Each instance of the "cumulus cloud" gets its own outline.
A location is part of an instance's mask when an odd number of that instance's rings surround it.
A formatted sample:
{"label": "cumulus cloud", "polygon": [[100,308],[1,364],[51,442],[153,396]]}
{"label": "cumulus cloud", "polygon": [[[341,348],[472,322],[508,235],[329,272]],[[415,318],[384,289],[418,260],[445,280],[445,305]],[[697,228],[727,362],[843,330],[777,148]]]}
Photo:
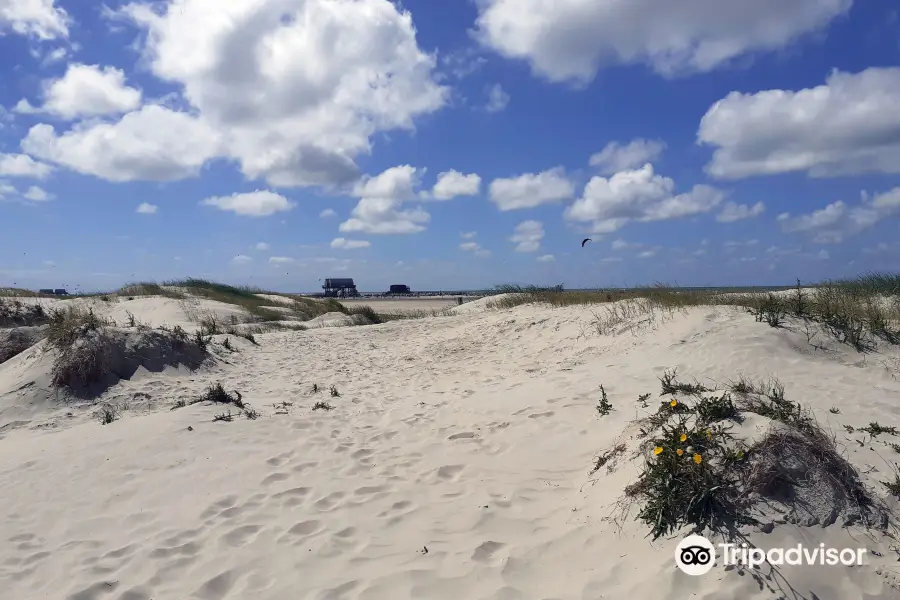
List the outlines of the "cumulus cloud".
{"label": "cumulus cloud", "polygon": [[124,71],[113,67],[101,67],[97,65],[69,64],[66,73],[60,78],[44,82],[43,89],[43,105],[35,109],[24,99],[16,105],[16,111],[25,113],[44,112],[69,120],[78,118],[102,116],[128,112],[140,107],[142,94],[140,90],[126,85]]}
{"label": "cumulus cloud", "polygon": [[255,249],[258,251],[265,251],[270,249],[270,245],[264,242],[260,242],[255,245]]}
{"label": "cumulus cloud", "polygon": [[295,206],[283,196],[274,192],[263,190],[258,190],[250,193],[235,193],[230,196],[212,197],[202,200],[200,205],[211,206],[224,211],[230,211],[241,216],[263,217],[290,210]]}
{"label": "cumulus cloud", "polygon": [[538,251],[540,244],[545,235],[542,222],[534,220],[529,220],[519,223],[516,227],[514,233],[508,240],[516,244],[515,251],[525,253]]}
{"label": "cumulus cloud", "polygon": [[416,191],[420,181],[420,170],[408,165],[403,165],[387,169],[377,176],[364,178],[354,186],[353,193],[361,198],[352,211],[349,219],[340,224],[339,229],[342,233],[396,234],[409,234],[424,231],[431,216],[421,207],[403,209],[404,202],[420,198]]}
{"label": "cumulus cloud", "polygon": [[536,207],[545,204],[557,202],[573,197],[574,187],[567,177],[562,167],[557,167],[536,174],[528,173],[512,178],[499,178],[492,181],[489,187],[490,200],[502,211],[506,211]]}
{"label": "cumulus cloud", "polygon": [[745,219],[757,217],[761,215],[765,212],[765,206],[763,202],[758,202],[752,206],[744,204],[739,204],[729,201],[724,204],[722,210],[716,218],[717,222],[730,223]]}
{"label": "cumulus cloud", "polygon": [[466,175],[451,169],[450,171],[439,173],[437,181],[432,190],[431,197],[438,200],[446,200],[454,198],[458,196],[473,196],[479,194],[481,182],[481,177],[475,173]]}
{"label": "cumulus cloud", "polygon": [[58,134],[53,126],[46,124],[34,125],[21,143],[22,149],[33,156],[62,165],[77,172],[116,182],[141,180],[158,181],[176,180],[196,175],[205,162],[216,153],[220,143],[219,134],[209,127],[207,123],[192,116],[155,105],[149,105],[130,113],[115,123],[88,122],[78,125],[62,134]]}
{"label": "cumulus cloud", "polygon": [[41,202],[48,201],[54,198],[54,195],[37,186],[30,186],[22,195],[25,199],[36,202]]}
{"label": "cumulus cloud", "polygon": [[614,141],[609,143],[598,153],[591,156],[589,160],[590,166],[597,168],[602,175],[611,175],[618,172],[637,168],[649,162],[655,161],[662,153],[666,147],[665,143],[660,140],[647,140],[638,138],[624,145]]}
{"label": "cumulus cloud", "polygon": [[537,261],[542,262],[551,262],[555,261],[555,259],[554,255],[550,254],[546,254],[536,258]]}
{"label": "cumulus cloud", "polygon": [[322,218],[331,218],[337,216],[337,212],[332,209],[328,208],[330,209],[325,209],[321,211],[319,215],[321,219]]}
{"label": "cumulus cloud", "polygon": [[0,35],[4,29],[10,29],[17,34],[35,37],[44,40],[68,37],[69,18],[65,10],[55,5],[55,0],[0,0]]}
{"label": "cumulus cloud", "polygon": [[239,265],[243,264],[247,264],[253,261],[252,257],[244,255],[238,255],[232,258],[232,262]]}
{"label": "cumulus cloud", "polygon": [[469,232],[462,232],[460,233],[460,237],[464,239],[472,239],[477,236],[477,231],[473,231]]}
{"label": "cumulus cloud", "polygon": [[705,185],[696,185],[688,192],[674,195],[675,182],[671,179],[654,173],[653,165],[647,164],[640,169],[619,172],[609,178],[593,177],[586,186],[582,196],[566,209],[564,216],[570,221],[591,223],[592,233],[600,234],[615,231],[631,221],[663,221],[707,212],[718,206],[725,194],[718,189]]}
{"label": "cumulus cloud", "polygon": [[295,262],[295,259],[290,257],[273,256],[269,258],[269,263],[279,265],[290,264]]}
{"label": "cumulus cloud", "polygon": [[473,253],[477,256],[483,257],[487,257],[491,255],[491,252],[481,247],[479,243],[475,242],[464,242],[459,245],[459,248],[464,251]]}
{"label": "cumulus cloud", "polygon": [[[311,0],[289,3],[279,0],[219,0],[185,0],[155,9],[151,4],[130,3],[115,14],[146,32],[142,52],[152,75],[176,87],[204,126],[221,134],[221,141],[206,158],[219,156],[237,161],[246,178],[263,178],[273,186],[341,185],[357,180],[359,173],[354,158],[371,150],[371,137],[379,132],[413,128],[415,118],[441,109],[448,99],[449,89],[435,82],[435,57],[419,49],[411,14],[388,0]],[[166,128],[148,132],[150,144],[179,130],[175,122],[168,122]],[[187,162],[181,172],[194,172],[194,162]]]}
{"label": "cumulus cloud", "polygon": [[801,171],[812,177],[829,177],[868,173],[900,173],[900,111],[895,110],[900,93],[900,67],[889,68],[871,68],[856,74],[833,71],[822,86],[795,91],[775,89],[749,94],[733,92],[717,102],[702,117],[697,136],[698,142],[715,148],[711,162],[705,167],[708,173],[717,178],[732,179]]}
{"label": "cumulus cloud", "polygon": [[506,92],[505,92],[500,84],[495,84],[489,88],[487,93],[488,99],[484,109],[488,112],[500,112],[504,110],[510,101],[510,95]]}
{"label": "cumulus cloud", "polygon": [[828,244],[841,243],[845,238],[865,231],[884,219],[900,214],[900,186],[889,191],[870,197],[868,193],[862,191],[860,204],[850,206],[841,200],[829,204],[825,207],[807,214],[793,216],[788,213],[781,213],[776,220],[785,233],[800,233],[810,235],[815,243]]}
{"label": "cumulus cloud", "polygon": [[661,0],[570,0],[554,4],[553,10],[548,10],[545,0],[482,0],[476,3],[479,13],[474,34],[482,45],[507,58],[527,61],[535,74],[554,82],[568,81],[583,84],[590,82],[601,67],[614,64],[645,64],[664,75],[710,71],[748,53],[781,49],[803,35],[824,29],[833,19],[848,12],[853,0],[761,0],[753,2],[717,2],[713,0],[683,0],[676,2]]}
{"label": "cumulus cloud", "polygon": [[391,198],[360,198],[360,200],[351,212],[351,217],[346,221],[340,224],[339,231],[347,233],[356,232],[375,234],[407,234],[420,232],[425,230],[425,226],[430,220],[430,215],[421,208],[402,210],[402,201]]}
{"label": "cumulus cloud", "polygon": [[351,240],[340,237],[332,240],[331,245],[330,243],[331,248],[340,249],[353,249],[366,248],[371,246],[370,241],[360,240]]}
{"label": "cumulus cloud", "polygon": [[158,210],[158,206],[148,203],[144,202],[137,206],[136,212],[140,214],[155,214]]}
{"label": "cumulus cloud", "polygon": [[26,154],[8,154],[0,153],[0,176],[42,179],[48,176],[52,171],[52,167],[46,164],[36,161]]}

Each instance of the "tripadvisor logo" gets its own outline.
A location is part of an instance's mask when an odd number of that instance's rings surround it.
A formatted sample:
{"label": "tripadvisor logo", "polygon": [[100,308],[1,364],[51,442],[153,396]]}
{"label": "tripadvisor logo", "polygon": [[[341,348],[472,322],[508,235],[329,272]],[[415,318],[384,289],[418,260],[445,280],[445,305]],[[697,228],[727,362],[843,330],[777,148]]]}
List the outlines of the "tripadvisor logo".
{"label": "tripadvisor logo", "polygon": [[676,566],[683,572],[689,575],[696,576],[707,574],[713,567],[716,559],[715,547],[708,539],[698,535],[690,535],[683,539],[676,548],[675,553]]}
{"label": "tripadvisor logo", "polygon": [[863,560],[867,550],[862,548],[827,548],[824,543],[813,547],[805,547],[801,544],[786,548],[772,548],[767,551],[744,543],[739,545],[733,543],[719,544],[718,554],[715,546],[703,536],[691,535],[682,540],[675,549],[676,566],[683,572],[689,575],[696,576],[708,573],[716,563],[717,555],[721,557],[723,565],[741,565],[751,568],[756,568],[766,563],[776,566],[787,565],[812,565],[831,566],[842,565],[847,566],[864,564]]}

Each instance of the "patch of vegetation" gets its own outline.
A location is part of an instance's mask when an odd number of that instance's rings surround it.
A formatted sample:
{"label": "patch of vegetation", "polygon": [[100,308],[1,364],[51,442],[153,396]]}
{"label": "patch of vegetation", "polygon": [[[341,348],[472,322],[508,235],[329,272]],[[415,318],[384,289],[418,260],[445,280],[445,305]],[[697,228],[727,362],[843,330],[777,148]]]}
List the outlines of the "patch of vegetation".
{"label": "patch of vegetation", "polygon": [[648,404],[647,402],[649,399],[651,395],[650,393],[645,393],[647,394],[643,394],[639,395],[638,400],[641,404],[642,408],[648,408]]}
{"label": "patch of vegetation", "polygon": [[677,373],[677,369],[666,369],[662,377],[659,378],[661,385],[661,391],[660,396],[667,395],[683,394],[688,395],[697,395],[711,390],[707,388],[698,382],[690,383],[685,383],[677,381],[676,377]]}
{"label": "patch of vegetation", "polygon": [[30,326],[36,326],[48,323],[50,319],[50,315],[41,304],[36,304],[24,303],[18,300],[9,300],[0,298],[0,328]]}
{"label": "patch of vegetation", "polygon": [[333,384],[330,388],[330,396],[333,397],[340,397],[341,395],[337,389]]}
{"label": "patch of vegetation", "polygon": [[326,402],[322,401],[318,401],[313,405],[312,409],[313,411],[322,410],[329,411],[334,409],[334,407]]}
{"label": "patch of vegetation", "polygon": [[96,414],[101,424],[110,424],[119,419],[121,415],[119,407],[109,403],[103,403],[98,410]]}
{"label": "patch of vegetation", "polygon": [[213,422],[223,421],[224,422],[233,422],[233,415],[230,409],[225,413],[218,414],[213,416]]}
{"label": "patch of vegetation", "polygon": [[[812,419],[810,411],[785,398],[784,387],[774,379],[763,387],[744,379],[746,393],[736,402],[727,391],[710,397],[664,403],[656,414],[643,419],[645,464],[636,481],[626,488],[622,506],[627,510],[637,502],[636,518],[647,525],[654,540],[689,525],[697,532],[707,529],[734,538],[739,525],[757,523],[756,505],[762,502],[779,504],[799,522],[829,524],[842,512],[867,514],[873,507],[873,496],[862,484],[859,474],[839,452],[834,439]],[[733,428],[724,421],[741,421],[743,412],[754,412],[778,422],[763,437],[751,445],[733,435]],[[614,454],[607,452],[598,458],[592,474],[609,461]],[[883,432],[889,428],[873,428]]]}
{"label": "patch of vegetation", "polygon": [[696,413],[701,421],[708,424],[726,420],[732,420],[740,422],[742,418],[728,391],[721,394],[722,395],[702,398],[696,405]]}
{"label": "patch of vegetation", "polygon": [[613,409],[612,405],[609,401],[603,385],[600,386],[601,397],[596,408],[599,415],[604,416],[608,415]]}
{"label": "patch of vegetation", "polygon": [[894,426],[883,426],[877,422],[871,422],[866,428],[860,428],[857,430],[866,432],[875,437],[881,434],[898,435],[898,429]]}
{"label": "patch of vegetation", "polygon": [[370,324],[379,324],[384,322],[382,316],[375,312],[373,308],[367,305],[352,305],[354,306],[347,307],[345,313],[351,316],[355,316],[358,315],[362,317]]}
{"label": "patch of vegetation", "polygon": [[233,395],[226,391],[220,381],[209,386],[205,392],[199,397],[198,402],[203,402],[205,401],[218,404],[230,404],[239,409],[244,409],[247,405],[243,402],[241,393],[235,390]]}
{"label": "patch of vegetation", "polygon": [[612,466],[610,462],[615,458],[625,452],[627,448],[626,444],[622,443],[618,443],[611,449],[601,454],[596,458],[593,466],[588,475],[593,475],[603,467],[609,464]]}
{"label": "patch of vegetation", "polygon": [[312,386],[311,390],[314,395],[320,391],[319,385],[314,383]]}

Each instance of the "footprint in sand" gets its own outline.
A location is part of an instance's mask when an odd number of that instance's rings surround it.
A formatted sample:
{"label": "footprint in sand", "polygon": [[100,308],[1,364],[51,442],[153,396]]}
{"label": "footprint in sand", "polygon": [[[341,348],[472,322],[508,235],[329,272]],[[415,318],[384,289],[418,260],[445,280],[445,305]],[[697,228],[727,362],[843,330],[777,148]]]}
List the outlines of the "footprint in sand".
{"label": "footprint in sand", "polygon": [[228,546],[236,548],[246,545],[254,540],[262,529],[260,525],[245,525],[233,529],[221,537],[221,542]]}

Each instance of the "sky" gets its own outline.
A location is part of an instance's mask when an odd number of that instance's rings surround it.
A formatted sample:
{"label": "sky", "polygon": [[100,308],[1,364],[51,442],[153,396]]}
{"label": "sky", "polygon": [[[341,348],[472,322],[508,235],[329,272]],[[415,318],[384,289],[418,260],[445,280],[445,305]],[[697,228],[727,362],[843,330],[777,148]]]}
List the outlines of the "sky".
{"label": "sky", "polygon": [[628,286],[662,282],[680,285],[780,285],[894,269],[900,262],[900,7],[891,0],[407,0],[172,0],[164,1],[0,0],[0,286],[111,290],[128,282],[198,277],[283,291],[314,291],[329,277],[353,277],[361,291],[383,291],[391,284],[408,284],[415,290],[482,289],[501,284],[563,285],[568,288]]}

